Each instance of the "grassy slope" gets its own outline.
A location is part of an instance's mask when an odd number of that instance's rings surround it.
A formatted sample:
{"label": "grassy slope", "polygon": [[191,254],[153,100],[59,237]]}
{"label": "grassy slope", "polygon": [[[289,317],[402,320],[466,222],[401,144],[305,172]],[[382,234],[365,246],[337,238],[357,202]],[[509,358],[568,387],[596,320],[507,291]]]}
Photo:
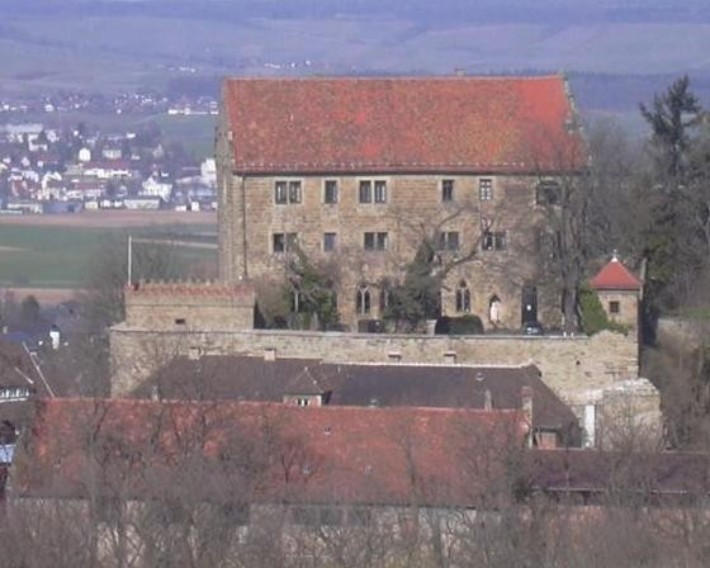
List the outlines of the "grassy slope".
{"label": "grassy slope", "polygon": [[[116,229],[112,230],[84,228],[0,225],[0,286],[16,285],[43,288],[74,288],[80,286],[90,268],[90,262],[105,241],[112,238],[127,239],[127,231]],[[215,233],[214,225],[181,225],[173,228],[164,226],[147,227],[131,230],[134,235],[162,237],[168,234],[179,234],[182,240],[190,240],[190,233]],[[176,253],[187,264],[193,265],[197,263],[216,264],[216,251],[212,250],[180,248]],[[5,251],[5,247],[20,249]]]}

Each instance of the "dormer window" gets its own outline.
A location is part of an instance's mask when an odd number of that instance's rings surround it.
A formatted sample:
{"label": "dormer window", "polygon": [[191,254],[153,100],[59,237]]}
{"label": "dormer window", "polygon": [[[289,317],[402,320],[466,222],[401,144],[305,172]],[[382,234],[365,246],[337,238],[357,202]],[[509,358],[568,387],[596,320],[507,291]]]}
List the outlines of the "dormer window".
{"label": "dormer window", "polygon": [[24,388],[12,387],[7,388],[0,388],[0,402],[5,402],[24,401],[28,399],[30,394],[28,389]]}

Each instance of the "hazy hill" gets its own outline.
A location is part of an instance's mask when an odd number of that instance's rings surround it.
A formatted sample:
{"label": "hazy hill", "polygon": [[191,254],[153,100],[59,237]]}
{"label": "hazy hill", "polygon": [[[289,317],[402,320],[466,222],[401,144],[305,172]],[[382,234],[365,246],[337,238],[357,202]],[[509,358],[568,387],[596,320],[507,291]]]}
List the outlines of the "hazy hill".
{"label": "hazy hill", "polygon": [[673,77],[688,72],[706,103],[710,103],[710,18],[710,3],[705,0],[689,0],[681,4],[667,0],[610,0],[575,2],[567,0],[457,0],[389,2],[378,0],[67,0],[0,0],[4,15],[0,27],[0,51],[4,59],[0,71],[0,89],[42,92],[65,87],[107,91],[145,86],[163,87],[169,82],[188,86],[193,78],[209,78],[205,85],[216,84],[214,78],[228,74],[358,74],[449,73],[458,68],[471,73],[492,73],[569,71],[582,107],[617,112],[633,109]]}

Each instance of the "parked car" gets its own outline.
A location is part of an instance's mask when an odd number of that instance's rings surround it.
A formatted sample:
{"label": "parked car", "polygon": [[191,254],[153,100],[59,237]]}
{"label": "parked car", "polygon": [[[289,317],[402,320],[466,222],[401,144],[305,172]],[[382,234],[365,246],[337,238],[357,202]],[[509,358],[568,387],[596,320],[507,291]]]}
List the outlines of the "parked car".
{"label": "parked car", "polygon": [[523,325],[523,331],[524,335],[535,336],[539,336],[544,335],[544,329],[542,325],[538,321],[530,322]]}

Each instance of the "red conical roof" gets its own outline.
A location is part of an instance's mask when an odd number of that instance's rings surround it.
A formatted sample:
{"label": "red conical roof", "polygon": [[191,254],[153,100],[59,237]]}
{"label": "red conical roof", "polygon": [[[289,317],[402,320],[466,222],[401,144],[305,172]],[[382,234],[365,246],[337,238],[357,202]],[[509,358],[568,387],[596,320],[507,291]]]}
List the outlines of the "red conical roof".
{"label": "red conical roof", "polygon": [[641,281],[614,256],[594,277],[590,282],[591,287],[596,290],[640,290],[642,286]]}

